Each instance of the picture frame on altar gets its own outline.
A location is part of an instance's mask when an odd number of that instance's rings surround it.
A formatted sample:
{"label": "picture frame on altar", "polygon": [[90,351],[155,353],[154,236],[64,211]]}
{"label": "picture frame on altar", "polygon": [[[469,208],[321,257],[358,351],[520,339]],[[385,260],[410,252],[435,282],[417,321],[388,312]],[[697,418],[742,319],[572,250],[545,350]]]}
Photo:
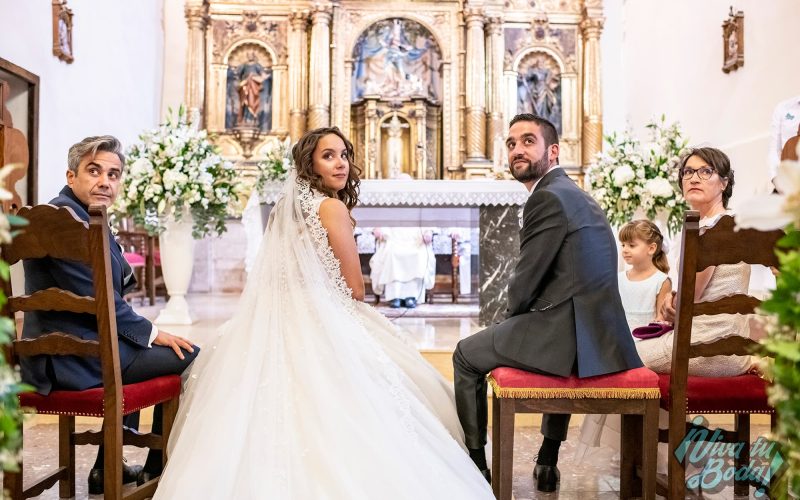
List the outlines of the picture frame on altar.
{"label": "picture frame on altar", "polygon": [[72,10],[67,7],[66,0],[52,0],[53,51],[53,54],[59,59],[69,64],[74,61],[73,44],[72,38],[73,14]]}
{"label": "picture frame on altar", "polygon": [[728,19],[724,21],[722,25],[723,33],[723,61],[722,72],[727,73],[736,70],[744,65],[744,15],[743,11],[734,12],[731,5]]}
{"label": "picture frame on altar", "polygon": [[12,199],[2,201],[2,210],[7,213],[26,205],[37,205],[38,170],[39,76],[0,57],[0,166],[8,164],[20,164],[19,168],[10,173],[3,181],[2,187],[12,193]]}

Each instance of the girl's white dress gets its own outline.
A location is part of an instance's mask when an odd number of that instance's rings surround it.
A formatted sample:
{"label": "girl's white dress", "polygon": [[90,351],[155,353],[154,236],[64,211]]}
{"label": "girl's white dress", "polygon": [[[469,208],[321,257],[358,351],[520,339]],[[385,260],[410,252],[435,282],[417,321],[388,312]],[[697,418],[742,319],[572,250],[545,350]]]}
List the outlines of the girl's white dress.
{"label": "girl's white dress", "polygon": [[493,499],[490,487],[465,452],[451,385],[406,341],[394,325],[368,305],[352,299],[319,218],[318,209],[325,197],[312,191],[308,183],[291,176],[271,214],[262,247],[235,314],[220,330],[215,344],[204,349],[190,375],[170,445],[169,459],[155,499],[290,499],[307,500],[444,499]]}
{"label": "girl's white dress", "polygon": [[638,281],[631,281],[628,277],[626,271],[620,272],[618,276],[619,290],[628,325],[631,330],[641,326],[645,326],[654,320],[656,313],[656,299],[667,277],[665,273],[657,270],[654,274],[646,279]]}

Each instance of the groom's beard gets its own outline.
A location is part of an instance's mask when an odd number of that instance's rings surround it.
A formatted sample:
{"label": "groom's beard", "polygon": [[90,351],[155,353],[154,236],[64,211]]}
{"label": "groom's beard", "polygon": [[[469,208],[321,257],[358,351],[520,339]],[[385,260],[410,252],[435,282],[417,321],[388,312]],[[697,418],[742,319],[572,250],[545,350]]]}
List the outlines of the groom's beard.
{"label": "groom's beard", "polygon": [[520,160],[523,160],[523,157],[518,157],[512,160],[510,167],[511,173],[514,178],[521,183],[530,182],[534,182],[544,176],[549,168],[549,161],[548,154],[546,151],[541,158],[535,162],[527,161],[527,165],[516,163]]}

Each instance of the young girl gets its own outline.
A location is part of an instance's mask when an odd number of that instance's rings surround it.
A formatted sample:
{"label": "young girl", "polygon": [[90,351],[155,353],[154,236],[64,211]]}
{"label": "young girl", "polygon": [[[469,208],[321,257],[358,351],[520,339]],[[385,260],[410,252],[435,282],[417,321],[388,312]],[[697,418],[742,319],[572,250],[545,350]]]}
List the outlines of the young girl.
{"label": "young girl", "polygon": [[663,236],[655,224],[647,220],[635,220],[623,226],[619,234],[622,257],[631,268],[618,274],[619,290],[626,316],[630,329],[662,321],[657,305],[671,295],[671,283],[667,275],[669,268],[666,255],[663,248]]}
{"label": "young girl", "polygon": [[[666,273],[669,269],[666,254],[663,248],[663,236],[655,224],[647,220],[635,220],[624,225],[620,231],[621,253],[624,260],[631,268],[619,273],[618,280],[620,294],[630,330],[650,323],[664,321],[659,312],[661,302],[671,297],[671,283]],[[579,463],[589,454],[595,459],[610,458],[606,454],[619,452],[621,425],[619,415],[586,415],[583,422],[576,449],[575,461]]]}

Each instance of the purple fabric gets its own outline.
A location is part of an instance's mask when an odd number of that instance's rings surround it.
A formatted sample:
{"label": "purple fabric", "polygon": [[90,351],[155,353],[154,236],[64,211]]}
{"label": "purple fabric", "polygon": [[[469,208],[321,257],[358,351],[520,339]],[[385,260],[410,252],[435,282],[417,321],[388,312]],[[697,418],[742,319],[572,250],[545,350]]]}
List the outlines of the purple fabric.
{"label": "purple fabric", "polygon": [[633,336],[638,339],[650,339],[659,337],[673,330],[673,326],[669,324],[657,323],[653,322],[648,325],[635,328],[632,332]]}

